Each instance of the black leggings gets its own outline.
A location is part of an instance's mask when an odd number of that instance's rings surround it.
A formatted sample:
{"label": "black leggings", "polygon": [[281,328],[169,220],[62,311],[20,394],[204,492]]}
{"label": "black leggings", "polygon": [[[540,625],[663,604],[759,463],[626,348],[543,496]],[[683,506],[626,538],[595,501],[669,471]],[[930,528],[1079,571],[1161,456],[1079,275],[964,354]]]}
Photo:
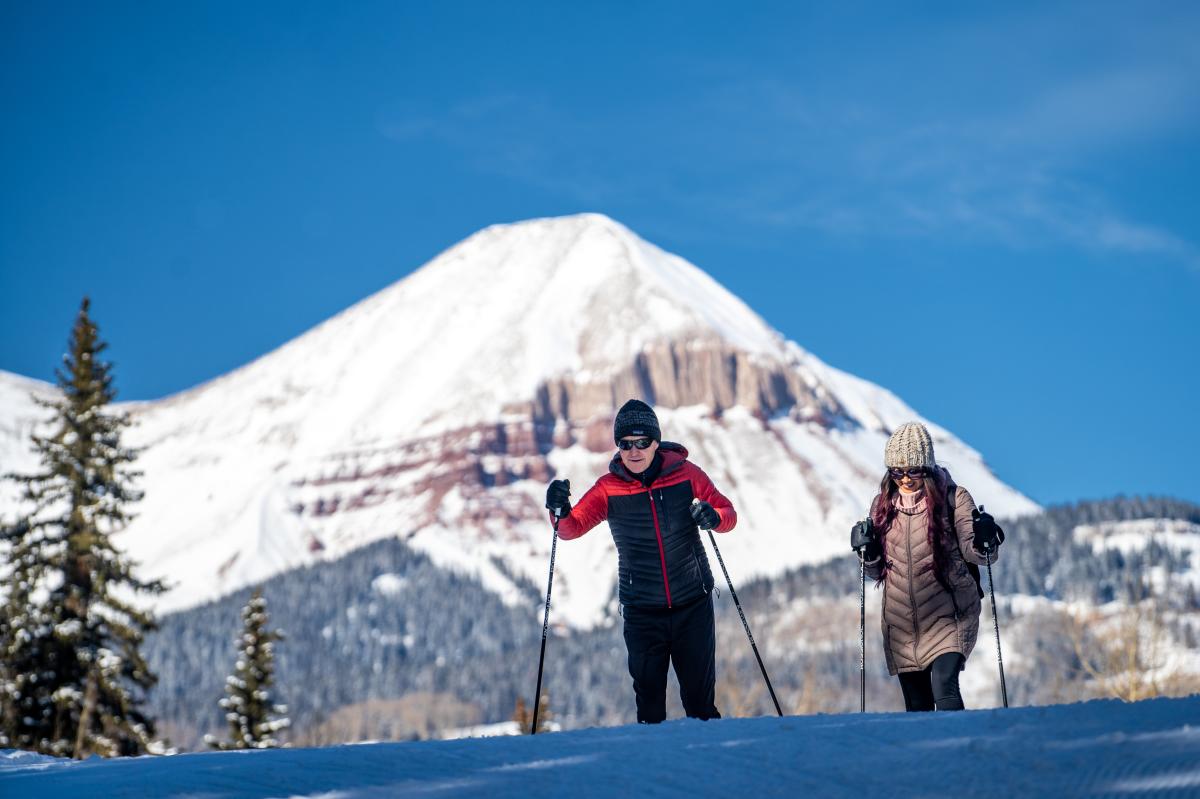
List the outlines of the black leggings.
{"label": "black leggings", "polygon": [[898,676],[907,711],[944,711],[964,709],[959,687],[958,676],[966,659],[961,654],[951,652],[938,656],[930,666],[921,671],[900,673]]}

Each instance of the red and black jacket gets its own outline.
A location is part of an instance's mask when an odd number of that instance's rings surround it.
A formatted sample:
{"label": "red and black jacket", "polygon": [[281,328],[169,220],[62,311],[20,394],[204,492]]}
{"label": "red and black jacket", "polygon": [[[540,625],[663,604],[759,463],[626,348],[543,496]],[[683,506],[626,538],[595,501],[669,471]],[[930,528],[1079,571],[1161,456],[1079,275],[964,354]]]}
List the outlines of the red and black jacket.
{"label": "red and black jacket", "polygon": [[661,458],[661,470],[649,485],[625,469],[617,453],[610,464],[609,473],[600,478],[560,522],[559,536],[567,541],[581,536],[606,519],[618,551],[619,597],[623,605],[647,608],[668,608],[687,604],[712,591],[713,578],[698,529],[688,510],[694,497],[712,504],[722,521],[714,530],[727,533],[736,525],[737,515],[730,501],[718,491],[705,473],[687,460],[687,449],[673,442],[662,442],[657,453]]}

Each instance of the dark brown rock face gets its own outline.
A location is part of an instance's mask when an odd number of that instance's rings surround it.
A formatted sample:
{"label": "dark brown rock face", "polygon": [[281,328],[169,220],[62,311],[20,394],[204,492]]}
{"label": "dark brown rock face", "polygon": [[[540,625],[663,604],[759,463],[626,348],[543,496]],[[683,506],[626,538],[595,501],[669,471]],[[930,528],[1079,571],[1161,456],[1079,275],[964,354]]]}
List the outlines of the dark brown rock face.
{"label": "dark brown rock face", "polygon": [[777,361],[760,358],[730,347],[717,339],[686,341],[667,341],[646,349],[630,364],[591,382],[567,376],[547,383],[539,390],[534,409],[536,419],[565,419],[575,424],[586,424],[597,417],[611,417],[625,400],[636,396],[657,407],[707,406],[717,415],[734,406],[744,407],[764,419],[787,412],[799,419],[829,425],[848,414],[824,387],[806,378],[802,371]]}
{"label": "dark brown rock face", "polygon": [[462,427],[434,437],[406,441],[388,449],[349,451],[327,458],[320,472],[295,483],[293,511],[302,516],[320,517],[374,506],[394,498],[424,497],[425,516],[407,521],[415,529],[434,523],[445,495],[456,488],[465,499],[462,522],[483,524],[486,520],[520,521],[538,517],[545,511],[535,503],[500,496],[490,490],[523,480],[548,481],[553,473],[545,457],[553,448],[578,444],[595,453],[612,451],[612,419],[617,408],[630,397],[640,397],[658,407],[700,406],[709,408],[715,418],[731,407],[742,406],[764,420],[782,414],[828,426],[847,419],[847,413],[825,389],[793,366],[748,355],[717,340],[667,341],[647,349],[622,368],[559,378],[542,384],[529,402],[513,403],[503,409],[503,422]]}

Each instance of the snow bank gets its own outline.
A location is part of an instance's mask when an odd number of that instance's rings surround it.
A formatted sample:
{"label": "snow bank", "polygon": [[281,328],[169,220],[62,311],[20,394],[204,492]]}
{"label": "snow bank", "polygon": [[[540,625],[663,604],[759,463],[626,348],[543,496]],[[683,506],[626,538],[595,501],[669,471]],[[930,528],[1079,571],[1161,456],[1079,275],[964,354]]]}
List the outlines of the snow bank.
{"label": "snow bank", "polygon": [[926,714],[865,714],[672,722],[652,727],[633,726],[521,737],[348,746],[321,749],[207,753],[123,760],[55,761],[8,752],[0,753],[0,792],[6,799],[75,797],[330,797],[364,799],[412,795],[509,797],[554,796],[589,797],[628,796],[681,797],[803,796],[846,797],[940,794],[949,789],[976,797],[1125,796],[1152,792],[1161,796],[1200,796],[1200,696],[1125,704],[1110,700],[1050,707]]}

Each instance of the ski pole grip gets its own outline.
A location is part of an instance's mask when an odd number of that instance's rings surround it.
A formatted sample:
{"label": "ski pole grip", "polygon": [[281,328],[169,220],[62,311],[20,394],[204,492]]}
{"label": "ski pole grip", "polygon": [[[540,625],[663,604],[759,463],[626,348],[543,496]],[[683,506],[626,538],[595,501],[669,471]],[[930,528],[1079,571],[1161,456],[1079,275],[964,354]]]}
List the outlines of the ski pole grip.
{"label": "ski pole grip", "polygon": [[[557,519],[561,519],[563,517],[562,508],[561,506],[552,509],[553,516]],[[569,479],[563,481],[566,485],[569,493],[570,485]]]}
{"label": "ski pole grip", "polygon": [[[988,561],[990,565],[991,543],[993,542],[989,541],[984,544],[983,548],[985,553],[988,557]],[[984,515],[986,513],[984,504],[980,504],[977,511],[980,516]]]}

